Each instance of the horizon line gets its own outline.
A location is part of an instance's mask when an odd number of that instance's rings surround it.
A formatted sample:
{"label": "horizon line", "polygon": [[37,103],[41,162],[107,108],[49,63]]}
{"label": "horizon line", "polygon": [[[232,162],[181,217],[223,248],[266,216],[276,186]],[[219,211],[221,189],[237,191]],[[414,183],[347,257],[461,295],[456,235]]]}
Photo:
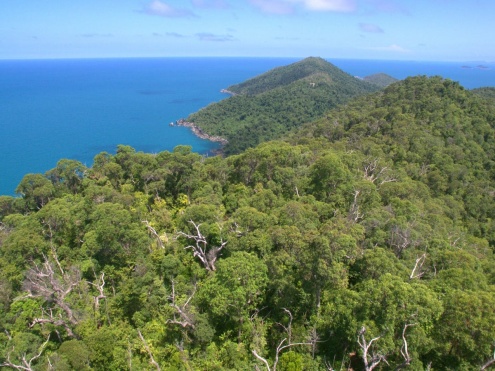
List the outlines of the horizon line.
{"label": "horizon line", "polygon": [[441,60],[391,59],[369,58],[347,57],[332,57],[310,56],[303,57],[297,56],[103,56],[99,57],[95,56],[82,56],[80,57],[35,57],[21,58],[17,57],[9,58],[4,58],[0,57],[0,62],[7,61],[34,61],[79,60],[112,60],[135,59],[287,59],[302,60],[311,57],[320,57],[326,60],[352,60],[375,61],[402,62],[429,63],[480,63],[495,64],[495,61],[479,60],[475,59],[471,60]]}

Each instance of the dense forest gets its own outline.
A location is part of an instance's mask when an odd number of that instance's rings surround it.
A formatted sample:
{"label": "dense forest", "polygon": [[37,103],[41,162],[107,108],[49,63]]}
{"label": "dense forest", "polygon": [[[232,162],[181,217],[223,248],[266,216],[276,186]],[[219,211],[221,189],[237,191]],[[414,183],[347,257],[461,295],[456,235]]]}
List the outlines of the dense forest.
{"label": "dense forest", "polygon": [[472,92],[476,94],[485,98],[490,99],[494,102],[495,102],[495,87],[484,87],[480,88],[477,88],[472,90]]}
{"label": "dense forest", "polygon": [[278,141],[267,142],[227,158],[200,156],[184,145],[159,154],[145,154],[120,145],[115,155],[99,153],[90,169],[73,160],[62,160],[46,174],[26,174],[16,190],[23,197],[0,196],[0,365],[16,369],[97,370],[374,370],[480,370],[495,365],[495,258],[492,251],[495,243],[495,104],[451,81],[436,77],[411,77],[341,106]]}
{"label": "dense forest", "polygon": [[192,122],[208,134],[222,137],[228,141],[224,148],[226,155],[237,154],[260,143],[278,138],[293,129],[323,116],[325,112],[357,96],[380,90],[379,85],[363,81],[348,74],[321,58],[311,57],[290,65],[277,68],[239,84],[227,88],[234,96],[219,102],[212,104],[189,116],[185,121]]}
{"label": "dense forest", "polygon": [[383,73],[377,73],[379,74],[374,74],[363,78],[364,81],[377,85],[380,87],[385,87],[393,83],[398,81],[398,79]]}

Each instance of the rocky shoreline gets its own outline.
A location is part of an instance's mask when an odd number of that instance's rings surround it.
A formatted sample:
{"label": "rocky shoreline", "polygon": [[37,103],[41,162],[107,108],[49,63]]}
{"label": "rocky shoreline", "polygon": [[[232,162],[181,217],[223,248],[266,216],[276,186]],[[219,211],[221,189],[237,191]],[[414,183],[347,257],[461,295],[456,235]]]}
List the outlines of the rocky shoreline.
{"label": "rocky shoreline", "polygon": [[203,130],[193,123],[181,118],[181,119],[177,120],[175,124],[177,126],[181,126],[190,128],[195,135],[200,138],[203,139],[209,140],[209,141],[221,143],[222,145],[226,145],[228,142],[226,139],[219,136],[215,136],[207,134]]}
{"label": "rocky shoreline", "polygon": [[237,93],[230,91],[226,89],[221,89],[220,92],[226,94],[228,94],[232,96],[236,96],[237,94]]}

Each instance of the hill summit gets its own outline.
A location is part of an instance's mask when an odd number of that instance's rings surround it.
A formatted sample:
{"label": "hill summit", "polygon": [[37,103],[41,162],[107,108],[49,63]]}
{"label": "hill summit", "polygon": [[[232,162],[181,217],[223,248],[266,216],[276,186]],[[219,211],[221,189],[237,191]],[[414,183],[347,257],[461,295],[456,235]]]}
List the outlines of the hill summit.
{"label": "hill summit", "polygon": [[336,81],[348,82],[347,78],[352,77],[332,64],[319,57],[308,57],[308,58],[290,65],[276,68],[246,81],[242,83],[230,86],[227,90],[235,94],[254,95],[260,94],[277,88],[287,86],[301,80],[306,80],[311,84],[313,80],[314,84],[322,79],[332,79]]}
{"label": "hill summit", "polygon": [[220,102],[209,105],[186,119],[208,134],[225,138],[229,142],[225,147],[225,154],[238,153],[261,142],[278,138],[294,128],[323,116],[325,112],[357,96],[363,95],[380,89],[380,87],[353,77],[322,58],[310,57],[287,66],[279,67],[241,83],[226,88],[233,96]]}

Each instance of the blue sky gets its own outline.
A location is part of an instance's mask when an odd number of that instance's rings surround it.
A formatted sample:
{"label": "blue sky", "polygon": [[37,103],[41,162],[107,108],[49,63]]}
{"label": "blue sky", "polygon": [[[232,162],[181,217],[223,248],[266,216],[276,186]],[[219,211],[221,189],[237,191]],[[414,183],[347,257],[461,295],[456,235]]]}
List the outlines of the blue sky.
{"label": "blue sky", "polygon": [[306,57],[407,60],[434,61],[495,61],[495,40],[493,36],[495,9],[495,0],[84,0],[0,0],[0,59],[49,58],[206,56],[231,56]]}

